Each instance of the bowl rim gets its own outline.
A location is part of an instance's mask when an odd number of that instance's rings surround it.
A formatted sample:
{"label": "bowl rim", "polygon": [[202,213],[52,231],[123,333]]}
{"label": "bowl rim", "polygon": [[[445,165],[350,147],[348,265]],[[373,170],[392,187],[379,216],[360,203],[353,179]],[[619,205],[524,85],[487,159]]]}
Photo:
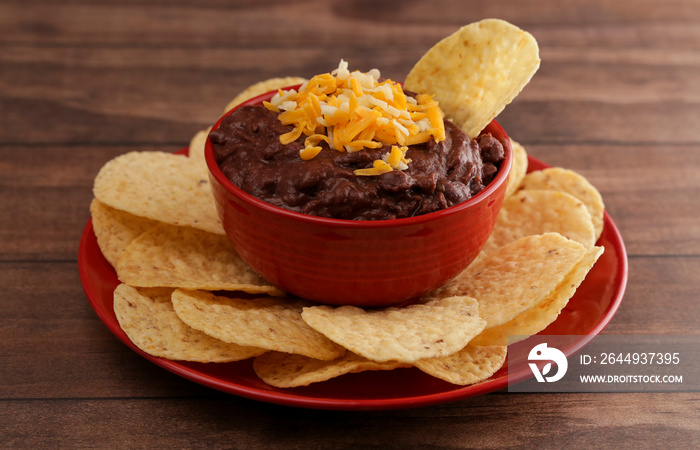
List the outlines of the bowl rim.
{"label": "bowl rim", "polygon": [[[412,217],[376,220],[364,220],[342,219],[323,217],[306,214],[286,209],[266,202],[240,189],[223,174],[213,154],[213,147],[208,134],[218,129],[225,118],[239,108],[245,105],[256,105],[270,99],[279,90],[273,90],[253,97],[237,105],[222,115],[210,129],[205,140],[204,156],[210,175],[227,191],[245,203],[268,213],[295,221],[317,226],[368,229],[373,229],[422,224],[430,221],[443,219],[461,212],[488,199],[501,185],[507,182],[512,167],[513,153],[511,141],[508,135],[494,118],[481,132],[492,129],[500,133],[506,138],[505,157],[494,179],[483,189],[475,195],[460,203],[440,210]],[[298,84],[280,89],[298,89],[302,84]]]}

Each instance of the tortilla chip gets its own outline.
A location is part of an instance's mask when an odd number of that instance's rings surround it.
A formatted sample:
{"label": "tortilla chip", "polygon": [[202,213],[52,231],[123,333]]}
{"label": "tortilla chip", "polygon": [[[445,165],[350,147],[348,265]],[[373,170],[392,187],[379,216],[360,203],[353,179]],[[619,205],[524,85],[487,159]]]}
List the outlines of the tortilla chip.
{"label": "tortilla chip", "polygon": [[223,235],[224,231],[219,218],[209,184],[209,179],[206,168],[185,156],[163,152],[139,152],[135,151],[118,156],[104,165],[96,177],[93,190],[96,198],[109,206],[139,216],[174,225],[185,225]]}
{"label": "tortilla chip", "polygon": [[604,251],[604,247],[595,247],[588,250],[581,261],[571,270],[553,292],[545,299],[531,308],[523,312],[504,324],[485,330],[470,342],[474,345],[508,345],[540,332],[557,319],[560,314],[597,260]]}
{"label": "tortilla chip", "polygon": [[330,360],[337,358],[344,353],[345,349],[334,343],[307,325],[301,318],[301,309],[311,303],[301,300],[266,298],[246,299],[225,297],[202,291],[187,291],[178,289],[173,293],[172,300],[176,312],[183,321],[192,327],[223,341],[281,352],[298,354],[317,359]]}
{"label": "tortilla chip", "polygon": [[436,44],[417,62],[405,80],[405,88],[410,91],[432,94],[448,118],[465,131],[471,138],[475,138],[518,94],[530,80],[540,65],[538,45],[533,36],[509,23],[499,19],[487,19],[465,26]]}
{"label": "tortilla chip", "polygon": [[304,308],[302,317],[310,326],[350,351],[373,361],[395,361],[410,363],[429,357],[446,356],[460,350],[476,335],[483,330],[486,322],[479,317],[478,304],[473,298],[463,297],[442,298],[426,304],[413,305],[402,308],[389,308],[381,310],[365,310],[352,306],[344,306],[336,308],[328,306],[316,306]]}
{"label": "tortilla chip", "polygon": [[525,237],[504,246],[472,264],[458,276],[440,288],[425,296],[423,301],[432,301],[436,299],[457,296],[466,296],[476,298],[479,304],[479,315],[487,321],[486,329],[502,325],[547,298],[583,258],[587,250],[580,244],[555,233],[548,233],[542,235]]}
{"label": "tortilla chip", "polygon": [[252,98],[280,88],[285,88],[305,83],[308,80],[305,78],[292,76],[292,77],[273,78],[258,82],[250,86],[240,93],[224,108],[224,114],[242,103]]}
{"label": "tortilla chip", "polygon": [[188,156],[194,163],[200,165],[200,170],[208,174],[204,152],[206,140],[211,129],[211,127],[207,128],[208,129],[201,130],[194,135],[190,141],[188,149]]}
{"label": "tortilla chip", "polygon": [[266,350],[226,343],[211,337],[184,324],[175,313],[168,294],[173,290],[141,290],[122,284],[114,290],[114,308],[119,324],[132,342],[139,348],[150,355],[175,360],[193,361],[206,363],[213,362],[228,362],[251,358],[263,354]]}
{"label": "tortilla chip", "polygon": [[256,374],[266,383],[277,388],[289,388],[309,385],[313,383],[325,381],[346,374],[366,371],[389,370],[412,367],[410,365],[391,361],[387,362],[381,362],[371,361],[347,351],[344,356],[331,361],[325,361],[298,355],[274,352],[269,352],[255,359],[253,363],[253,368]]}
{"label": "tortilla chip", "polygon": [[511,145],[513,150],[512,157],[512,167],[510,172],[506,189],[505,198],[509,197],[519,189],[523,180],[526,175],[528,167],[528,157],[525,148],[519,143],[511,139]]}
{"label": "tortilla chip", "polygon": [[417,361],[415,365],[420,370],[432,376],[457,385],[471,385],[486,380],[501,368],[505,360],[507,352],[507,346],[475,346],[470,343],[464,349],[450,356],[438,358],[430,358]]}
{"label": "tortilla chip", "polygon": [[561,191],[572,195],[580,200],[585,205],[589,212],[593,222],[596,241],[602,233],[604,220],[604,214],[605,206],[601,195],[597,189],[583,176],[571,170],[562,168],[547,168],[542,170],[532,172],[525,177],[522,183],[522,188],[528,190],[548,190]]}
{"label": "tortilla chip", "polygon": [[157,224],[157,222],[122,211],[113,208],[108,206],[96,199],[91,202],[90,209],[93,229],[95,233],[98,245],[105,258],[113,267],[116,267],[117,260],[128,244],[134,239]]}
{"label": "tortilla chip", "polygon": [[587,248],[592,248],[595,243],[595,232],[592,219],[586,207],[580,200],[565,192],[540,190],[522,190],[504,200],[493,231],[483,249],[488,254],[508,243],[526,236],[555,232],[580,243]]}
{"label": "tortilla chip", "polygon": [[119,280],[132,286],[143,287],[161,286],[166,287],[179,287],[193,289],[241,291],[256,294],[285,295],[280,289],[272,285],[254,272],[240,257],[226,237],[188,227],[181,227],[165,224],[159,224],[132,241],[123,251],[117,263],[116,270]]}

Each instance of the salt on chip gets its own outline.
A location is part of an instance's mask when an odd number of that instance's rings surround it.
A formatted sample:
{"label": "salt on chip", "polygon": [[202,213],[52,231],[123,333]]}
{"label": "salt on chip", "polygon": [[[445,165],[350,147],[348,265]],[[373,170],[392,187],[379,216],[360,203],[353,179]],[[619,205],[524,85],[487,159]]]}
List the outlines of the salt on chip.
{"label": "salt on chip", "polygon": [[478,345],[506,345],[514,343],[527,337],[538,333],[543,330],[550,324],[555,321],[574,294],[604,250],[604,247],[595,247],[588,250],[581,261],[570,271],[559,285],[548,297],[531,308],[521,313],[511,320],[501,325],[487,329],[473,339],[469,344]]}
{"label": "salt on chip", "polygon": [[405,88],[411,91],[433,95],[448,118],[473,138],[511,102],[530,80],[540,65],[538,44],[532,35],[505,21],[496,19],[486,19],[465,26],[436,44],[417,62],[405,80]]}
{"label": "salt on chip", "polygon": [[586,253],[586,249],[579,243],[566,238],[556,233],[547,233],[542,235],[529,236],[510,243],[472,264],[459,275],[441,287],[425,296],[422,300],[426,301],[455,296],[468,296],[478,300],[479,315],[487,321],[486,329],[502,325],[547,298],[582,259]]}
{"label": "salt on chip", "polygon": [[413,367],[409,364],[401,363],[392,361],[384,362],[371,361],[351,352],[347,352],[341,357],[330,361],[326,361],[310,358],[300,355],[275,352],[269,352],[253,360],[253,368],[256,374],[266,383],[277,388],[290,388],[304,386],[314,383],[328,380],[349,373],[357,373],[367,371],[390,370]]}
{"label": "salt on chip", "polygon": [[98,245],[105,258],[113,267],[116,267],[117,260],[128,244],[135,238],[156,225],[157,222],[122,211],[110,207],[94,198],[90,206],[92,224]]}
{"label": "salt on chip", "polygon": [[422,359],[416,362],[415,366],[424,372],[432,376],[457,385],[471,385],[485,380],[489,378],[500,369],[505,361],[507,350],[507,346],[476,346],[471,343],[463,349],[456,353],[446,357]]}
{"label": "salt on chip", "polygon": [[485,327],[486,322],[480,318],[477,301],[467,297],[451,297],[437,300],[429,303],[412,305],[402,308],[388,308],[380,310],[366,310],[352,306],[343,306],[336,308],[324,305],[304,308],[302,317],[310,326],[350,351],[373,361],[395,361],[409,363],[428,357],[446,356],[460,350]]}
{"label": "salt on chip", "polygon": [[601,195],[597,189],[583,176],[572,170],[556,167],[532,172],[523,179],[522,188],[528,190],[549,190],[560,191],[568,193],[579,199],[585,205],[589,212],[593,222],[595,233],[595,240],[599,238],[603,230],[605,206]]}
{"label": "salt on chip", "polygon": [[595,232],[592,218],[585,205],[577,198],[564,192],[547,190],[521,190],[503,201],[493,232],[482,249],[487,253],[491,253],[498,248],[508,243],[529,235],[537,235],[549,232],[555,232],[580,243],[590,249],[595,243]]}
{"label": "salt on chip", "polygon": [[511,139],[512,155],[512,166],[510,171],[506,189],[505,198],[509,197],[519,189],[523,180],[526,175],[528,167],[528,157],[525,148],[519,143]]}
{"label": "salt on chip", "polygon": [[308,80],[305,78],[291,76],[293,77],[283,77],[267,79],[256,83],[248,87],[240,93],[224,108],[224,114],[242,103],[250,99],[274,90],[302,84]]}
{"label": "salt on chip", "polygon": [[208,292],[180,290],[173,292],[172,299],[176,314],[186,323],[194,328],[226,342],[236,343],[240,345],[253,346],[280,352],[299,354],[312,358],[324,360],[332,360],[342,355],[346,350],[307,325],[301,318],[301,309],[311,303],[301,300],[266,298],[245,299],[225,297]]}
{"label": "salt on chip", "polygon": [[96,198],[111,207],[154,220],[175,225],[190,226],[221,235],[225,234],[218,215],[210,186],[206,168],[183,155],[154,151],[144,152],[134,151],[119,156],[106,163],[95,178],[93,190]]}
{"label": "salt on chip", "polygon": [[194,329],[182,322],[175,313],[169,295],[172,290],[152,289],[141,290],[121,283],[114,291],[114,311],[122,329],[136,346],[150,355],[175,360],[193,361],[206,363],[215,362],[228,362],[246,359],[261,355],[266,350],[226,343]]}
{"label": "salt on chip", "polygon": [[255,294],[284,295],[282,291],[265,280],[252,270],[240,257],[226,237],[188,227],[180,227],[161,223],[134,239],[123,251],[117,263],[116,272],[120,281],[133,286],[144,287],[162,286],[196,289],[242,291]]}

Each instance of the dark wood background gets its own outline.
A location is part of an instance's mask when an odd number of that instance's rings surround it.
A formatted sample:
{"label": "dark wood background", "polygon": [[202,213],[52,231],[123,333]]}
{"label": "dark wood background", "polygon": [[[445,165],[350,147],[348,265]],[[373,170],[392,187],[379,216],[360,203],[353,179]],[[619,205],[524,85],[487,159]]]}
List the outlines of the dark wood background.
{"label": "dark wood background", "polygon": [[176,150],[186,146],[194,133],[214,122],[227,104],[243,87],[274,76],[311,76],[334,68],[342,57],[357,69],[381,68],[382,74],[400,81],[429,47],[464,24],[488,17],[503,18],[531,32],[540,43],[542,66],[533,80],[498,120],[535,158],[584,173],[601,191],[608,210],[622,232],[629,254],[629,285],[620,309],[604,333],[698,335],[700,286],[700,2],[695,0],[431,1],[182,1],[32,1],[4,0],[0,5],[0,362],[0,447],[233,447],[244,448],[399,447],[659,447],[688,448],[700,445],[699,393],[535,394],[496,393],[453,403],[410,410],[370,412],[330,412],[296,409],[250,401],[205,388],[166,372],[127,349],[99,321],[83,293],[77,270],[77,244],[89,215],[92,181],[99,168],[112,157],[131,150]]}

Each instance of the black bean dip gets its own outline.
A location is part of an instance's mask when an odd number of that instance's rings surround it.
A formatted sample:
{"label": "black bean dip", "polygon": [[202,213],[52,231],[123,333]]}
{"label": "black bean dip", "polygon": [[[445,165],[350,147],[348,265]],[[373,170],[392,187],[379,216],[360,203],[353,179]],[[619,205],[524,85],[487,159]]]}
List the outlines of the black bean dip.
{"label": "black bean dip", "polygon": [[304,136],[287,145],[280,144],[280,135],[289,132],[294,127],[281,124],[276,113],[260,105],[245,105],[238,108],[224,119],[218,129],[210,133],[209,137],[213,145],[215,158],[224,175],[242,190],[270,204],[305,214],[339,219],[362,220],[381,220],[411,217],[441,210],[465,201],[484,189],[494,177],[504,158],[503,144],[488,133],[473,140],[449,121],[445,121],[445,139],[437,143],[432,139],[426,143],[410,146],[405,156],[412,161],[407,169],[393,171],[374,176],[357,176],[353,170],[372,167],[372,163],[390,150],[391,146],[349,153],[330,150],[325,142],[320,143],[324,150],[311,160],[301,160],[299,151],[304,148]]}

